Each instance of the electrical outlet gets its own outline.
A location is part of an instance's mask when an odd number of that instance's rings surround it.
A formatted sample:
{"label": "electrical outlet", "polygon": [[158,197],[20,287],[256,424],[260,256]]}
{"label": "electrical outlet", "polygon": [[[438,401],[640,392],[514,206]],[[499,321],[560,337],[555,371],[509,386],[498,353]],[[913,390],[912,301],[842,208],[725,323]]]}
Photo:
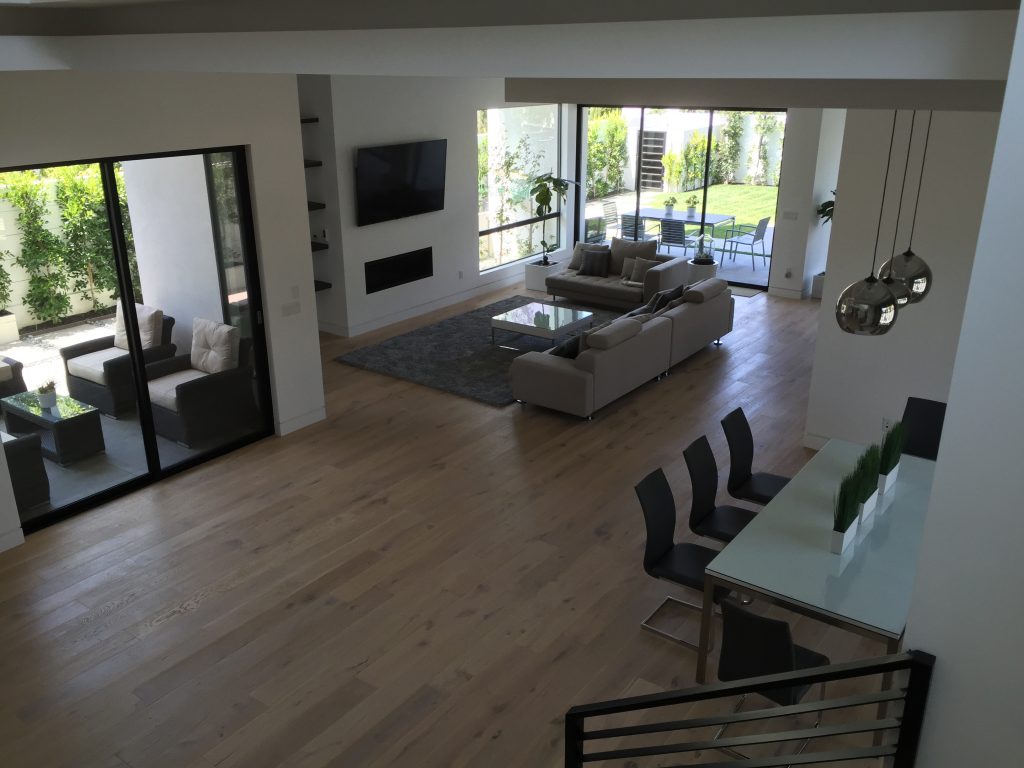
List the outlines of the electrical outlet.
{"label": "electrical outlet", "polygon": [[785,274],[785,278],[787,278],[787,279],[792,277],[792,270],[791,268],[787,268]]}
{"label": "electrical outlet", "polygon": [[888,432],[892,425],[893,421],[887,417],[883,417],[882,421],[883,423],[883,432]]}

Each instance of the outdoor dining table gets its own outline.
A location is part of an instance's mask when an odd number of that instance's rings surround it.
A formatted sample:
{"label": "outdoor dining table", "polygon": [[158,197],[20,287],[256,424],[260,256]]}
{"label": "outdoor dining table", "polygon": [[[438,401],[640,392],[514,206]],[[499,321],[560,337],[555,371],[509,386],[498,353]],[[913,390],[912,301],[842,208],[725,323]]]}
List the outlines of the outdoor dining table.
{"label": "outdoor dining table", "polygon": [[[672,213],[667,213],[664,207],[659,208],[651,207],[642,207],[639,211],[640,219],[663,221],[678,221],[688,225],[699,226],[701,222],[700,212],[695,212],[693,216],[688,215],[686,209],[673,209]],[[715,228],[727,222],[735,223],[735,215],[730,215],[709,213],[704,216],[704,223],[710,227],[710,236],[715,237]]]}

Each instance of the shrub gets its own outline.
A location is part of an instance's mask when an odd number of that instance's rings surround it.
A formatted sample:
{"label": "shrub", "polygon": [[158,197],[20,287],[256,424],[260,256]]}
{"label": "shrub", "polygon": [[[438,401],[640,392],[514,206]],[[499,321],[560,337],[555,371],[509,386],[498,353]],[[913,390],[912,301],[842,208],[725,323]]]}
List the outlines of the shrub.
{"label": "shrub", "polygon": [[11,302],[12,277],[6,268],[4,260],[11,257],[10,251],[2,251],[0,254],[0,312],[6,311]]}
{"label": "shrub", "polygon": [[587,171],[586,186],[588,199],[593,199],[616,192],[624,188],[624,180],[628,156],[628,127],[619,109],[596,113],[592,110],[587,133]]}

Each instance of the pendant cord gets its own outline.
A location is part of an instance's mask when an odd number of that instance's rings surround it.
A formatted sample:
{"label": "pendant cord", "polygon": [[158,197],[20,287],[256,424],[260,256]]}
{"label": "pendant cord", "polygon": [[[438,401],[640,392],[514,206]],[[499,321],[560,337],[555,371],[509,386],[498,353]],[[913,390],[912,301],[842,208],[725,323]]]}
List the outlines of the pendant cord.
{"label": "pendant cord", "polygon": [[872,256],[872,264],[870,276],[874,278],[877,256],[877,250],[880,238],[880,233],[884,211],[885,197],[891,164],[892,154],[897,118],[897,110],[894,110],[893,122],[885,175],[878,223],[878,227],[876,231],[876,239]]}
{"label": "pendant cord", "polygon": [[929,112],[929,119],[926,134],[918,188],[915,201],[914,213],[908,246],[908,251],[912,251],[913,238],[915,229],[921,191],[923,184],[923,179],[932,123],[933,111]]}
{"label": "pendant cord", "polygon": [[901,220],[902,206],[909,167],[909,163],[916,120],[916,115],[917,109],[912,112],[912,120],[908,142],[908,146],[903,177],[898,204],[898,209],[893,241],[892,251],[889,263],[888,276],[890,280],[892,276],[892,269],[897,245],[899,228]]}

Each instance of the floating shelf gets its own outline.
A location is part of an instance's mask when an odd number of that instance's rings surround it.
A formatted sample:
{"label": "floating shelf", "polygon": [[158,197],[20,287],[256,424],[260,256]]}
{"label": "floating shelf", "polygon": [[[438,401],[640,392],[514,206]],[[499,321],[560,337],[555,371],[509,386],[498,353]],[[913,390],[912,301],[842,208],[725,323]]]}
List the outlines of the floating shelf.
{"label": "floating shelf", "polygon": [[308,169],[308,168],[312,168],[323,167],[323,161],[319,160],[304,159],[304,167]]}
{"label": "floating shelf", "polygon": [[317,241],[313,240],[315,241],[311,241],[311,248],[313,252],[326,250],[330,247],[327,242]]}
{"label": "floating shelf", "polygon": [[326,209],[326,204],[321,202],[307,201],[308,211],[322,210]]}
{"label": "floating shelf", "polygon": [[319,122],[319,117],[312,116],[314,117],[300,117],[300,124],[313,124]]}
{"label": "floating shelf", "polygon": [[332,284],[328,282],[320,280],[314,280],[314,288],[316,292],[327,290],[331,288]]}

